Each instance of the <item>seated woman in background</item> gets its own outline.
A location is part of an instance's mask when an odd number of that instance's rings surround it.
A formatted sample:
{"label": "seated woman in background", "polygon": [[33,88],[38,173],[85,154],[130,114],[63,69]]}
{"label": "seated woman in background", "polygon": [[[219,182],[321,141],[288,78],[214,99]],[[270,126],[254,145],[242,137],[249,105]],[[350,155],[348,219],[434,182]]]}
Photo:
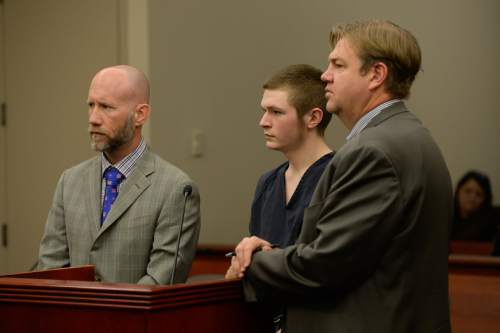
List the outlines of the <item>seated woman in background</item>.
{"label": "seated woman in background", "polygon": [[469,171],[458,182],[455,192],[455,208],[451,239],[456,240],[481,241],[492,242],[496,236],[497,230],[497,226],[500,225],[500,213],[498,208],[492,206],[492,193],[489,178],[485,175],[476,171]]}

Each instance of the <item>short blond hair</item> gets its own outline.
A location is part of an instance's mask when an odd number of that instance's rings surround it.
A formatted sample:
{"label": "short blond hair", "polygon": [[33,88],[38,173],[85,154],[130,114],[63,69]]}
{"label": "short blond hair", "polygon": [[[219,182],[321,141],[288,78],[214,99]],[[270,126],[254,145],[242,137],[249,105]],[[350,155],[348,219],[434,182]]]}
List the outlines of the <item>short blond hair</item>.
{"label": "short blond hair", "polygon": [[360,59],[362,63],[361,72],[366,73],[372,65],[378,62],[383,62],[388,68],[388,75],[385,84],[387,90],[394,98],[408,98],[411,86],[415,78],[421,67],[421,50],[415,37],[408,31],[389,21],[378,21],[374,20],[340,25],[334,27],[330,34],[330,42],[333,49],[339,40],[345,38],[349,41]]}

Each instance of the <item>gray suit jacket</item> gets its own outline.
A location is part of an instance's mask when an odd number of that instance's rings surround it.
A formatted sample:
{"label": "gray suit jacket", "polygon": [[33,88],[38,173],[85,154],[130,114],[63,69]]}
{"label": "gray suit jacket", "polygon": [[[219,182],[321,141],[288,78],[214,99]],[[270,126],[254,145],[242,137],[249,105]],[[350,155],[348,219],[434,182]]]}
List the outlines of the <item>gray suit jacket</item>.
{"label": "gray suit jacket", "polygon": [[381,332],[450,333],[447,274],[448,239],[452,210],[452,191],[449,173],[440,151],[427,130],[413,114],[400,101],[377,115],[360,134],[345,144],[336,154],[322,176],[304,216],[303,228],[296,244],[284,249],[256,253],[244,279],[245,295],[250,300],[280,299],[287,303],[286,332]]}
{"label": "gray suit jacket", "polygon": [[96,279],[108,282],[119,282],[149,284],[169,284],[173,268],[173,261],[184,202],[183,187],[188,184],[192,186],[193,192],[187,200],[184,223],[176,272],[176,282],[182,282],[186,280],[195,252],[200,226],[199,194],[193,183],[184,172],[152,153],[147,149],[137,162],[135,170],[120,186],[119,195],[114,203],[104,224],[100,226],[101,202],[101,162],[100,155],[65,171],[59,180],[40,247],[38,269],[44,269],[89,264],[95,265]]}

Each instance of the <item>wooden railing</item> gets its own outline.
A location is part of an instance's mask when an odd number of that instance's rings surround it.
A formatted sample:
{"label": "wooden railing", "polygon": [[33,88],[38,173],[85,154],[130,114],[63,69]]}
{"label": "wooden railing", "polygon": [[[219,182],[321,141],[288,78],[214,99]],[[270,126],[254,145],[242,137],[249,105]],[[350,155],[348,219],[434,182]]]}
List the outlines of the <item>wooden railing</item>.
{"label": "wooden railing", "polygon": [[457,254],[463,254],[480,255],[489,256],[492,252],[494,246],[492,242],[487,242],[465,241],[451,241],[450,244],[450,253]]}

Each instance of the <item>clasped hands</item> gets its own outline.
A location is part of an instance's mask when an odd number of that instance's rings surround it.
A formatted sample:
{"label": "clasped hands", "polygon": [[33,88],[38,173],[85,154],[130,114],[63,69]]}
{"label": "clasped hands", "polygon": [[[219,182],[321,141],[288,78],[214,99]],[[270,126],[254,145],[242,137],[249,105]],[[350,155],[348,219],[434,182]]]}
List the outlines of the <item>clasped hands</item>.
{"label": "clasped hands", "polygon": [[270,243],[263,239],[254,236],[243,238],[235,248],[235,252],[236,256],[233,256],[231,260],[231,265],[227,271],[225,277],[226,279],[243,278],[246,268],[250,265],[252,258],[253,253],[260,250],[263,251],[270,251],[273,247]]}

